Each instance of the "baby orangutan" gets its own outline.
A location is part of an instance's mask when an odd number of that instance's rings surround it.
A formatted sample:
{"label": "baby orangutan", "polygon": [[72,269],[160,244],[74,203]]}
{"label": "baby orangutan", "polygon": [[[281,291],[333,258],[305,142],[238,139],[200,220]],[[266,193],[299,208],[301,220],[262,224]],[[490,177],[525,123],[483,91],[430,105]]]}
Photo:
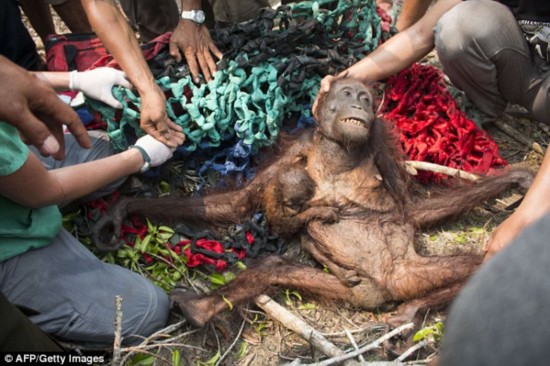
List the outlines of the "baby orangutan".
{"label": "baby orangutan", "polygon": [[232,192],[193,198],[123,199],[98,225],[95,236],[108,243],[114,227],[116,237],[122,219],[129,214],[146,215],[149,219],[218,225],[243,221],[259,208],[263,210],[273,231],[286,237],[300,234],[302,247],[330,271],[293,263],[275,256],[265,258],[227,285],[209,294],[196,295],[181,289],[172,290],[171,298],[190,322],[197,326],[202,326],[231,303],[236,304],[250,299],[277,285],[295,288],[326,299],[340,300],[361,308],[374,309],[390,301],[404,302],[393,319],[394,323],[410,320],[418,309],[447,304],[482,261],[482,256],[470,255],[427,257],[418,255],[413,245],[414,230],[436,225],[466,212],[485,200],[490,199],[515,186],[527,188],[534,175],[525,169],[511,168],[499,175],[481,178],[477,182],[449,187],[430,195],[420,195],[417,183],[405,172],[396,142],[386,130],[385,123],[375,116],[372,94],[367,86],[356,80],[343,79],[334,82],[330,90],[319,104],[319,121],[315,128],[304,132],[284,150],[280,157],[261,172],[243,188]]}

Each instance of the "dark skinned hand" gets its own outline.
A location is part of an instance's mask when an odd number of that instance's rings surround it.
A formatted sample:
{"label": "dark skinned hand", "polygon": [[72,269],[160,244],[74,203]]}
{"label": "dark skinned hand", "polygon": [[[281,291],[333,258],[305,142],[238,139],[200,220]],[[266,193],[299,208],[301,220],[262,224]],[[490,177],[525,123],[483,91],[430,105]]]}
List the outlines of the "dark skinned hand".
{"label": "dark skinned hand", "polygon": [[2,86],[0,90],[0,120],[11,124],[19,130],[24,141],[37,147],[42,155],[51,156],[59,160],[64,159],[65,155],[63,132],[63,125],[66,125],[68,129],[75,137],[80,146],[90,149],[91,143],[88,134],[78,115],[68,106],[62,102],[54,90],[43,81],[39,79],[31,73],[16,65],[4,57],[0,56],[0,82]]}
{"label": "dark skinned hand", "polygon": [[217,69],[215,58],[221,61],[223,54],[218,49],[212,40],[208,28],[204,25],[199,25],[190,20],[181,19],[171,37],[170,44],[170,54],[179,62],[182,58],[182,52],[186,59],[192,76],[195,83],[199,82],[199,74],[201,71],[206,81],[212,80],[213,76]]}
{"label": "dark skinned hand", "polygon": [[181,127],[169,119],[166,110],[166,98],[158,86],[149,90],[145,93],[141,95],[140,127],[147,133],[172,148],[183,144],[185,137]]}

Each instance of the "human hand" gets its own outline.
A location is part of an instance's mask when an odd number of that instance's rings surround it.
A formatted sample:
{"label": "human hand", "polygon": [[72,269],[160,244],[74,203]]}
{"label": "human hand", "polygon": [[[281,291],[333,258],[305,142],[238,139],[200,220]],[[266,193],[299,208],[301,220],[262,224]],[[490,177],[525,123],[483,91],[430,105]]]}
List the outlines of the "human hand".
{"label": "human hand", "polygon": [[70,75],[71,79],[71,88],[80,90],[88,97],[105,103],[114,108],[122,108],[122,104],[112,96],[112,89],[114,85],[118,85],[129,88],[133,85],[126,79],[125,73],[119,70],[107,67],[102,67],[88,71],[80,72],[72,71]]}
{"label": "human hand", "polygon": [[315,119],[319,121],[318,110],[317,110],[320,100],[322,100],[329,91],[332,84],[338,77],[330,75],[326,75],[321,81],[319,90],[312,107],[312,113]]}
{"label": "human hand", "polygon": [[166,100],[164,94],[158,86],[153,87],[155,88],[148,90],[146,94],[141,95],[141,106],[140,127],[146,132],[167,145],[171,147],[176,147],[184,143],[185,137],[182,131],[182,127],[178,125],[169,119],[166,112]]}
{"label": "human hand", "polygon": [[141,147],[148,157],[149,157],[151,166],[154,167],[160,165],[165,162],[172,157],[175,148],[171,148],[165,144],[157,140],[150,135],[145,135],[137,140],[134,146]]}
{"label": "human hand", "polygon": [[4,57],[0,56],[0,82],[2,86],[0,90],[0,119],[11,124],[19,130],[25,141],[37,147],[42,155],[51,156],[61,161],[65,156],[63,129],[64,124],[75,137],[80,146],[87,148],[91,148],[91,142],[86,130],[77,114],[59,98],[55,91],[43,81],[27,71],[13,63]]}
{"label": "human hand", "polygon": [[528,225],[520,213],[516,211],[515,213],[510,216],[505,220],[495,229],[486,243],[483,249],[486,253],[483,261],[487,261],[497,253],[510,244],[515,237]]}
{"label": "human hand", "polygon": [[170,53],[178,63],[182,59],[181,52],[185,57],[192,76],[195,83],[199,83],[199,66],[206,81],[212,80],[214,74],[217,70],[216,62],[213,57],[214,56],[220,61],[223,56],[212,40],[208,28],[204,25],[198,25],[192,21],[181,19],[171,37],[169,46],[170,48]]}

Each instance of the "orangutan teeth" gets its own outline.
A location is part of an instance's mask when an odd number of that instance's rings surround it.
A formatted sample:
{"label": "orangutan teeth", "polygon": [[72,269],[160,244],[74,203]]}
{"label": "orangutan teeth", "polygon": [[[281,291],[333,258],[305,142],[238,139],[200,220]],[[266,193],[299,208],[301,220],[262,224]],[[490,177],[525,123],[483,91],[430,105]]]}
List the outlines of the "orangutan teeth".
{"label": "orangutan teeth", "polygon": [[340,121],[344,123],[350,123],[359,126],[365,127],[363,123],[359,120],[351,118],[348,118]]}

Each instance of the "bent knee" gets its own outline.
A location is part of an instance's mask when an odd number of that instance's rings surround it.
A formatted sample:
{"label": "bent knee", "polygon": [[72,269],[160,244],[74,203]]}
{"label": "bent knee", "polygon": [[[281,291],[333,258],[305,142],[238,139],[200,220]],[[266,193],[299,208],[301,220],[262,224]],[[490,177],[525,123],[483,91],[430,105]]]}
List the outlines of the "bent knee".
{"label": "bent knee", "polygon": [[506,6],[494,1],[482,1],[465,1],[453,7],[443,15],[437,24],[435,30],[435,43],[439,57],[446,58],[451,58],[463,55],[464,51],[472,48],[484,50],[486,54],[491,53],[495,45],[499,43],[499,38],[502,33],[503,25],[505,20],[517,28],[517,24],[512,14]]}

